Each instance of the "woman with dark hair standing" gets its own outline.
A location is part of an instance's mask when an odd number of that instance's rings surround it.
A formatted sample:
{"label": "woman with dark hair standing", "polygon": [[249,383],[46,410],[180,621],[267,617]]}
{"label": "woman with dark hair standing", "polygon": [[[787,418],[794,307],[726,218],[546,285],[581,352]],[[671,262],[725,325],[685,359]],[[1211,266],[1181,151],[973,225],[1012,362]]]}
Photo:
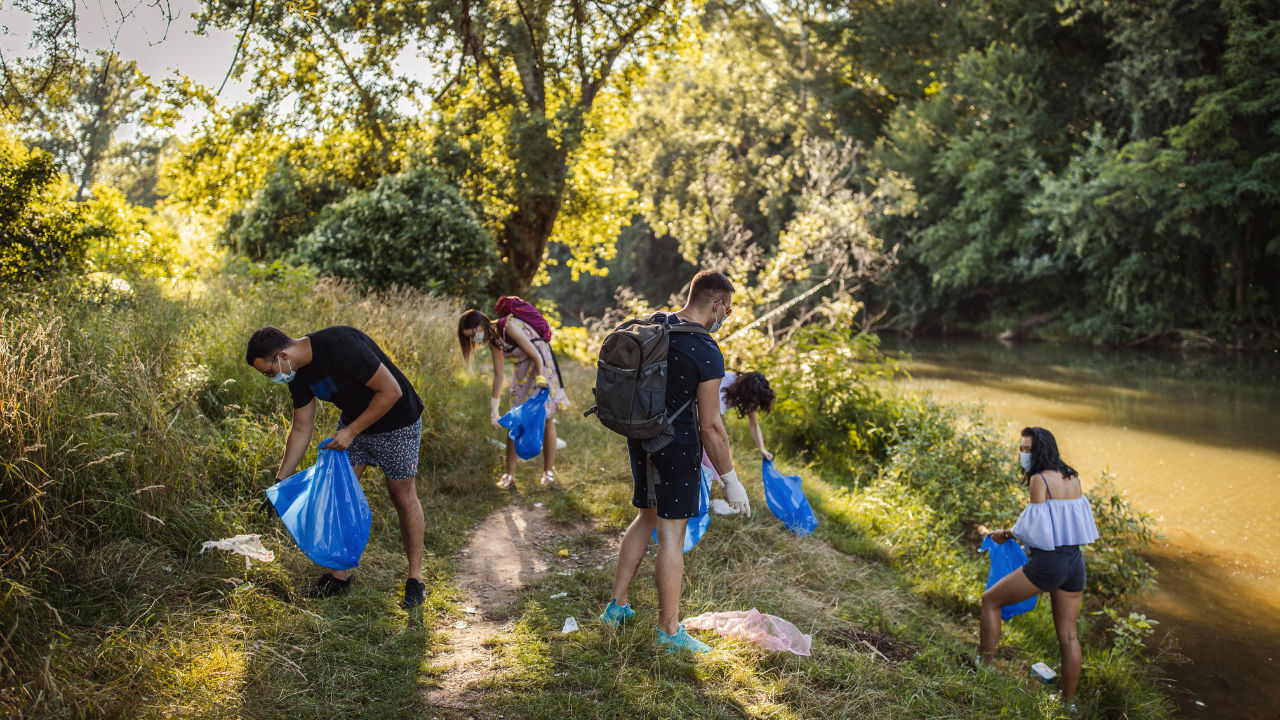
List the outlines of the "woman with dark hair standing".
{"label": "woman with dark hair standing", "polygon": [[758,420],[758,410],[766,413],[770,412],[776,396],[764,375],[759,372],[738,373],[727,370],[720,386],[720,407],[722,416],[730,409],[736,410],[740,417],[747,418],[751,435],[763,457],[769,460],[773,460],[773,455],[766,450]]}
{"label": "woman with dark hair standing", "polygon": [[[469,363],[475,347],[486,345],[491,352],[494,376],[490,401],[490,421],[498,428],[500,398],[503,384],[504,360],[510,360],[514,365],[511,385],[512,407],[521,404],[543,387],[550,387],[550,395],[546,404],[547,413],[543,446],[544,472],[540,483],[546,487],[555,482],[554,464],[556,445],[556,429],[553,419],[557,410],[568,406],[568,399],[562,386],[550,346],[529,324],[511,314],[500,326],[479,310],[469,309],[462,314],[458,323],[458,338],[463,357]],[[518,460],[512,440],[508,437],[506,443],[506,471],[495,483],[504,490],[513,484]]]}
{"label": "woman with dark hair standing", "polygon": [[1029,548],[1030,558],[1027,564],[1003,578],[985,592],[982,598],[979,663],[992,664],[1001,633],[1001,607],[1024,600],[1040,592],[1050,592],[1054,624],[1061,652],[1062,700],[1067,701],[1075,694],[1081,671],[1082,655],[1077,635],[1077,620],[1087,574],[1079,546],[1094,542],[1099,538],[1090,505],[1083,494],[1079,474],[1061,459],[1055,437],[1045,428],[1031,427],[1022,429],[1019,445],[1020,461],[1031,499],[1012,529],[1001,529],[990,534],[998,544],[1015,538]]}

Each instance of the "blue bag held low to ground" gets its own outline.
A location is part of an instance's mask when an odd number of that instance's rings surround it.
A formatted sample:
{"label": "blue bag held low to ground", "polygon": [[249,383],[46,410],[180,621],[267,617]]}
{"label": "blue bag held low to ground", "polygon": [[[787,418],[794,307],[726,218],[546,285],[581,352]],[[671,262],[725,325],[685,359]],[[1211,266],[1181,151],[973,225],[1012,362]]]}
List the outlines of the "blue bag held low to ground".
{"label": "blue bag held low to ground", "polygon": [[370,507],[352,467],[347,452],[323,449],[329,440],[321,443],[316,464],[271,486],[265,493],[301,551],[317,564],[334,570],[346,570],[357,566],[370,537],[372,515]]}
{"label": "blue bag held low to ground", "polygon": [[550,392],[549,388],[544,388],[523,403],[514,407],[498,421],[500,425],[509,429],[509,436],[513,441],[518,457],[525,461],[541,455],[545,431],[546,407]]}
{"label": "blue bag held low to ground", "polygon": [[[986,586],[988,590],[1005,576],[1026,564],[1028,558],[1018,542],[1014,540],[1007,540],[1003,543],[996,543],[988,533],[979,548],[979,552],[987,552],[990,560],[990,566]],[[1038,598],[1038,593],[1023,601],[1002,607],[1001,612],[1002,620],[1006,621],[1018,615],[1029,612],[1035,608]]]}
{"label": "blue bag held low to ground", "polygon": [[784,476],[774,466],[773,462],[767,459],[762,459],[762,479],[767,505],[776,517],[791,531],[800,536],[806,536],[815,531],[819,523],[802,489],[802,481],[799,475]]}
{"label": "blue bag held low to ground", "polygon": [[[697,544],[706,532],[708,528],[711,515],[710,510],[710,492],[711,474],[704,464],[701,468],[701,480],[699,514],[689,519],[686,528],[683,545],[683,554],[689,553]],[[658,539],[656,529],[650,533],[652,538],[657,544]]]}

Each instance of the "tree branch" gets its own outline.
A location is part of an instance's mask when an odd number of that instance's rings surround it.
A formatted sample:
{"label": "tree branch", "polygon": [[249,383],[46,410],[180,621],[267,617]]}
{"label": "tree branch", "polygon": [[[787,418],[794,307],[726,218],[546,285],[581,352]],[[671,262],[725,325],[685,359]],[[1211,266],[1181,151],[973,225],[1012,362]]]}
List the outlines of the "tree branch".
{"label": "tree branch", "polygon": [[462,36],[464,47],[469,48],[478,65],[488,71],[491,80],[499,89],[508,90],[507,85],[503,82],[500,71],[494,64],[474,32],[471,16],[471,0],[461,0],[460,5],[459,31]]}
{"label": "tree branch", "polygon": [[252,0],[249,12],[249,17],[242,31],[230,66],[215,95],[216,96],[220,95],[234,70],[241,52],[245,44],[248,33],[255,20],[256,16],[257,0]]}

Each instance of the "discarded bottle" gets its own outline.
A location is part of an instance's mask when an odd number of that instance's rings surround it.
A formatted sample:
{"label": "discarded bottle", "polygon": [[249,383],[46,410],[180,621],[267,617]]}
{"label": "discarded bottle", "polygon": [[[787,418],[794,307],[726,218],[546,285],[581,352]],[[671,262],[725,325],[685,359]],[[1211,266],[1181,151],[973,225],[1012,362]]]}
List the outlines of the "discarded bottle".
{"label": "discarded bottle", "polygon": [[1044,683],[1051,681],[1057,676],[1056,672],[1049,666],[1043,662],[1037,662],[1031,666],[1031,674]]}

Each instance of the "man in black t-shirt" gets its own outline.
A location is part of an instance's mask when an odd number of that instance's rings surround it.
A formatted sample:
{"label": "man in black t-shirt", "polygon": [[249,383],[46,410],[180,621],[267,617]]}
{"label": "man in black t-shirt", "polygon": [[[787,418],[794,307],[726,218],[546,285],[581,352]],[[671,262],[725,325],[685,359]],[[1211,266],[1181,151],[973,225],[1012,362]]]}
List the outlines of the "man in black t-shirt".
{"label": "man in black t-shirt", "polygon": [[[426,589],[421,579],[424,526],[423,513],[415,488],[423,404],[406,377],[367,334],[348,326],[333,326],[294,340],[274,327],[263,327],[250,336],[245,361],[273,382],[289,385],[293,407],[292,423],[276,481],[292,475],[308,447],[314,431],[319,399],[333,403],[342,411],[337,430],[327,448],[347,451],[358,478],[369,464],[379,466],[385,475],[387,488],[398,515],[400,531],[409,565],[402,607],[408,609],[423,603]],[[349,569],[324,573],[310,589],[310,595],[321,596],[340,594],[350,586]]]}
{"label": "man in black t-shirt", "polygon": [[[719,409],[719,391],[725,363],[718,344],[709,334],[681,332],[668,335],[666,405],[669,414],[685,409],[672,419],[673,440],[659,451],[646,454],[640,441],[628,440],[634,487],[632,504],[640,510],[621,541],[612,600],[599,620],[617,627],[635,615],[628,602],[629,585],[647,549],[651,534],[656,531],[658,542],[655,571],[659,602],[658,642],[670,651],[708,652],[708,646],[689,635],[678,621],[683,573],[683,550],[685,530],[689,518],[699,513],[701,485],[701,459],[704,448],[723,481],[728,502],[749,517],[750,503],[733,467],[728,440]],[[721,272],[702,270],[693,279],[685,306],[669,317],[670,324],[697,323],[715,333],[731,312],[733,285]],[[648,467],[652,464],[658,482],[650,482]]]}

